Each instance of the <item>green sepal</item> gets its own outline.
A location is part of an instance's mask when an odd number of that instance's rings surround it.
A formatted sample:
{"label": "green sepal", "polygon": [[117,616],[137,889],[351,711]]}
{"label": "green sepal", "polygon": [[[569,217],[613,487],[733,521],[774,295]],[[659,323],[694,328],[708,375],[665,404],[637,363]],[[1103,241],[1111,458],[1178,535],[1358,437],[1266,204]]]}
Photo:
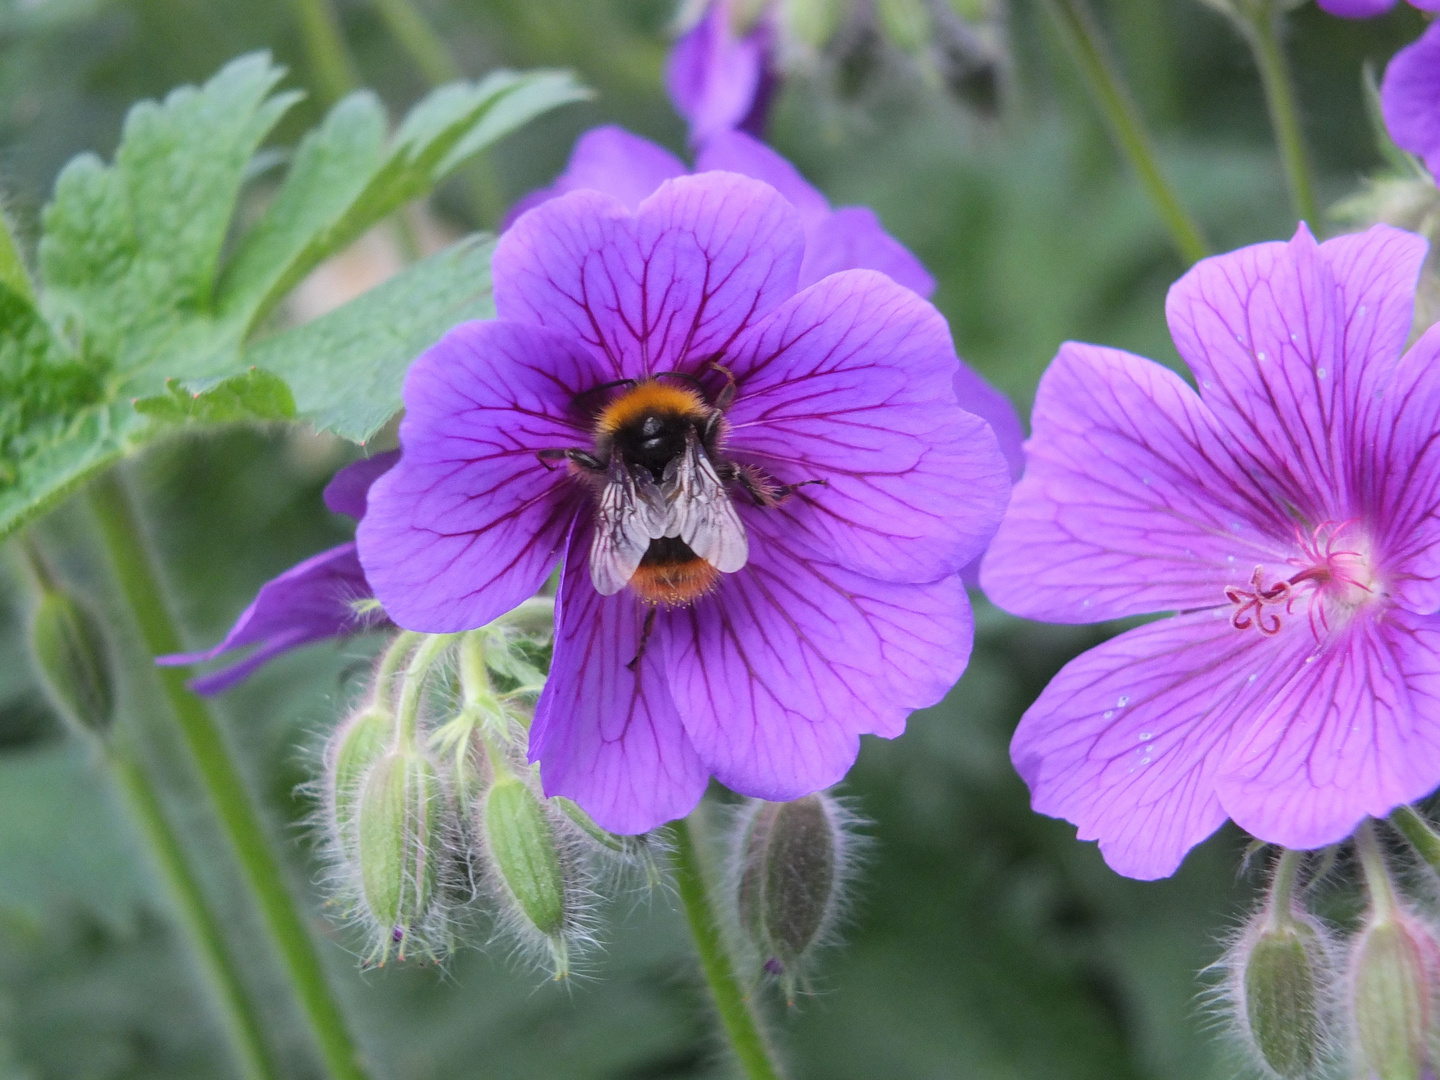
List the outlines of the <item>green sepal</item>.
{"label": "green sepal", "polygon": [[41,684],[60,716],[76,730],[104,737],[114,720],[115,704],[110,655],[97,619],[67,592],[57,588],[46,588],[33,613],[30,628],[32,654]]}
{"label": "green sepal", "polygon": [[541,935],[559,937],[565,928],[567,911],[564,874],[554,832],[540,799],[528,785],[515,777],[501,775],[496,778],[485,798],[483,820],[487,849],[506,891],[525,918]]}

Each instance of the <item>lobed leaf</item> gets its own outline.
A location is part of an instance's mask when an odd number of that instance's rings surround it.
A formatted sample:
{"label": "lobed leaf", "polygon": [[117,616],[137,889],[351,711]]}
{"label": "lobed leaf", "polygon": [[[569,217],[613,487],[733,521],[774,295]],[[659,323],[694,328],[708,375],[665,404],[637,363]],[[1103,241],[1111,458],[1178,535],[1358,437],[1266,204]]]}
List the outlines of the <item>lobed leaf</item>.
{"label": "lobed leaf", "polygon": [[370,439],[398,409],[404,374],[416,356],[458,322],[494,316],[490,271],[494,238],[477,235],[423,261],[323,317],[258,343],[245,352],[245,362],[284,378],[294,394],[296,415],[311,420],[318,430],[327,430],[360,444]]}
{"label": "lobed leaf", "polygon": [[244,373],[227,377],[193,381],[167,380],[165,393],[134,401],[137,412],[156,420],[174,423],[195,422],[221,423],[252,420],[269,421],[289,419],[295,415],[294,397],[284,379],[253,366]]}
{"label": "lobed leaf", "polygon": [[[55,197],[43,212],[44,235],[38,252],[47,309],[60,323],[80,327],[86,350],[103,353],[120,373],[184,362],[175,356],[199,346],[208,333],[182,324],[210,315],[220,254],[248,165],[258,145],[299,94],[270,94],[283,72],[262,52],[231,61],[202,88],[185,87],[172,92],[163,103],[142,102],[129,111],[114,165],[106,166],[95,155],[83,155],[66,166],[57,181]],[[189,374],[168,369],[164,375]]]}
{"label": "lobed leaf", "polygon": [[435,187],[470,157],[539,114],[589,94],[568,73],[543,71],[530,73],[500,71],[476,83],[454,83],[436,89],[413,108],[386,147],[384,143],[385,116],[377,99],[369,93],[352,94],[333,108],[323,125],[301,143],[286,181],[262,219],[241,244],[222,281],[220,305],[225,314],[250,328],[317,263],[344,247],[385,216]]}

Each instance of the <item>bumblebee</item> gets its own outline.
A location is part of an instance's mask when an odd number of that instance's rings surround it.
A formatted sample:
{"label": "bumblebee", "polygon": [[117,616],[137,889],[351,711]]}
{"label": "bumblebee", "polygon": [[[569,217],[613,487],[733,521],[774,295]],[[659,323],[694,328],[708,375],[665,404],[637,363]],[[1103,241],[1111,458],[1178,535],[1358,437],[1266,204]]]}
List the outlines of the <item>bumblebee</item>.
{"label": "bumblebee", "polygon": [[594,452],[571,448],[539,450],[542,462],[567,461],[594,489],[596,513],[589,568],[595,588],[603,595],[614,595],[628,586],[649,605],[675,607],[689,605],[714,587],[721,573],[738,572],[748,560],[748,538],[726,486],[735,482],[761,506],[773,506],[789,495],[794,488],[774,485],[753,469],[728,461],[722,450],[725,410],[734,398],[733,380],[709,403],[698,379],[679,373],[664,373],[654,378],[616,382],[590,392],[612,391],[612,399],[593,412]]}

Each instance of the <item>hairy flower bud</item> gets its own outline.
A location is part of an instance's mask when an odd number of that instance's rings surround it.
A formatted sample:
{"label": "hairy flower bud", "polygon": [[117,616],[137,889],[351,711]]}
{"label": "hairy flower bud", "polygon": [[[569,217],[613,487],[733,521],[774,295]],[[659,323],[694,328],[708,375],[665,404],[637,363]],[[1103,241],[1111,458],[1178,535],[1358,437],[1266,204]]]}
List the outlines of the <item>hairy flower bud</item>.
{"label": "hairy flower bud", "polygon": [[1244,1031],[1255,1053],[1277,1076],[1290,1080],[1313,1076],[1321,1064],[1325,1050],[1322,980],[1327,965],[1323,937],[1305,916],[1295,914],[1283,920],[1273,919],[1268,912],[1259,914],[1241,940],[1234,969]]}
{"label": "hairy flower bud", "polygon": [[782,978],[788,995],[793,998],[796,975],[803,962],[836,919],[846,846],[842,825],[843,814],[833,800],[821,793],[780,804],[756,800],[742,817],[737,866],[738,876],[736,897],[741,928],[760,955],[765,970]]}
{"label": "hairy flower bud", "polygon": [[563,850],[546,804],[523,779],[500,772],[482,800],[481,813],[485,849],[499,884],[500,899],[509,910],[510,921],[524,938],[542,938],[549,950],[557,980],[569,973],[569,943],[578,927],[577,915],[584,890],[578,879],[576,862]]}
{"label": "hairy flower bud", "polygon": [[[436,767],[422,752],[404,746],[388,751],[374,760],[360,787],[356,819],[356,847],[363,904],[382,933],[389,931],[376,950],[382,964],[392,944],[398,944],[401,960],[413,929],[425,930],[435,909],[446,828],[446,796]],[[428,934],[422,933],[419,940],[429,948]]]}
{"label": "hairy flower bud", "polygon": [[1430,1039],[1435,1026],[1437,980],[1440,976],[1440,946],[1427,927],[1409,912],[1399,911],[1372,918],[1357,936],[1351,956],[1350,997],[1358,1063],[1378,1080],[1418,1080],[1431,1066]]}
{"label": "hairy flower bud", "polygon": [[31,625],[31,648],[42,685],[55,708],[65,721],[78,729],[104,736],[114,719],[114,697],[109,654],[99,625],[90,613],[65,591],[47,587],[33,613]]}
{"label": "hairy flower bud", "polygon": [[342,854],[350,858],[356,857],[356,817],[358,813],[362,781],[370,768],[391,745],[394,735],[395,718],[386,710],[372,706],[363,709],[345,721],[332,737],[325,756],[327,767],[326,794],[329,804],[333,826]]}

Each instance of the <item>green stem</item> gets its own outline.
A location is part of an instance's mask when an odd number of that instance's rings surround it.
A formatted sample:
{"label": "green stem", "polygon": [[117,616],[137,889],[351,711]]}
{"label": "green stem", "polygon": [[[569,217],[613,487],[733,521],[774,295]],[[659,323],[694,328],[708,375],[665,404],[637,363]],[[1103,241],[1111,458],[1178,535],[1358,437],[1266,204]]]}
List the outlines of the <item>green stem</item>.
{"label": "green stem", "polygon": [[333,104],[359,85],[359,76],[352,56],[343,38],[336,13],[331,0],[292,0],[292,5],[299,21],[303,40],[323,102],[327,105]]}
{"label": "green stem", "polygon": [[397,712],[396,747],[404,747],[414,742],[418,726],[418,716],[424,684],[429,671],[453,642],[453,635],[427,635],[411,656],[401,687]]}
{"label": "green stem", "polygon": [[1097,26],[1084,0],[1043,0],[1080,71],[1116,144],[1132,166],[1169,232],[1175,248],[1186,261],[1192,263],[1209,255],[1209,248],[1198,226],[1185,209],[1161,170],[1141,114],[1105,47]]}
{"label": "green stem", "polygon": [[1269,112],[1294,209],[1299,218],[1313,224],[1317,221],[1317,209],[1309,160],[1302,131],[1289,65],[1280,43],[1283,14],[1280,4],[1261,1],[1251,7],[1242,29],[1258,66]]}
{"label": "green stem", "polygon": [[225,1029],[240,1061],[242,1074],[251,1080],[274,1080],[281,1075],[267,1051],[259,1018],[252,1007],[243,982],[230,957],[220,923],[210,909],[196,877],[192,873],[179,838],[167,818],[162,804],[142,766],[127,752],[111,747],[105,757],[142,834],[169,894],[174,909],[199,959],[201,968],[222,1014]]}
{"label": "green stem", "polygon": [[1426,819],[1411,806],[1405,805],[1398,808],[1391,813],[1388,820],[1405,838],[1423,861],[1429,865],[1434,872],[1440,875],[1440,836]]}
{"label": "green stem", "polygon": [[374,0],[377,9],[390,32],[426,79],[434,86],[462,79],[463,72],[444,41],[432,28],[417,8],[408,0]]}
{"label": "green stem", "polygon": [[1354,840],[1374,912],[1377,921],[1384,921],[1392,917],[1397,907],[1397,902],[1383,855],[1380,849],[1372,819],[1366,819],[1355,832]]}
{"label": "green stem", "polygon": [[1303,860],[1303,853],[1292,849],[1281,848],[1275,864],[1270,892],[1268,922],[1271,929],[1277,929],[1290,925],[1294,920],[1293,896],[1300,866]]}
{"label": "green stem", "polygon": [[691,818],[672,823],[671,830],[674,846],[674,864],[680,897],[695,944],[704,976],[710,989],[728,1041],[749,1080],[778,1080],[782,1075],[749,1001],[742,991],[715,912],[705,871],[698,851]]}
{"label": "green stem", "polygon": [[[217,723],[204,702],[185,686],[186,672],[180,668],[158,668],[157,674],[210,798],[290,978],[326,1066],[334,1080],[366,1080],[355,1045],[329,985],[318,952],[301,913],[284,882],[283,872],[240,774],[229,753]],[[182,645],[162,597],[161,583],[147,551],[129,497],[113,469],[96,480],[90,490],[90,502],[98,518],[101,538],[140,630],[144,647],[153,655],[179,652]]]}

